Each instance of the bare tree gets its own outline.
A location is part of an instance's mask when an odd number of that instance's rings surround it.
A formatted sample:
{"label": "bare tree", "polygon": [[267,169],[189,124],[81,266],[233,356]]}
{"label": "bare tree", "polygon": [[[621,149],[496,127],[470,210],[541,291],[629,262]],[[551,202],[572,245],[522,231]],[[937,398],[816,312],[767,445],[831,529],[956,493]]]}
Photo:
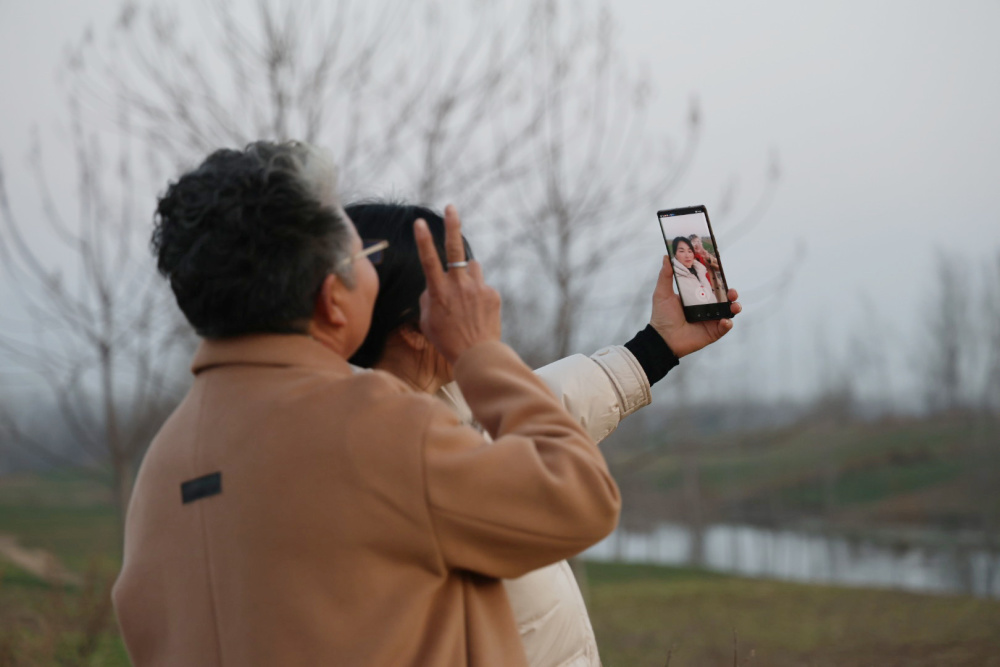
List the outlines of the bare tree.
{"label": "bare tree", "polygon": [[[649,250],[637,246],[636,225],[652,225],[651,216],[686,174],[697,147],[702,115],[692,100],[679,142],[671,142],[650,129],[652,91],[648,82],[619,52],[613,18],[607,4],[533,0],[513,9],[493,0],[456,5],[436,0],[365,2],[358,0],[259,0],[252,4],[212,0],[197,15],[163,4],[147,8],[127,0],[109,33],[89,31],[67,53],[66,77],[75,99],[73,137],[79,185],[78,213],[68,222],[58,211],[61,197],[48,192],[39,150],[35,165],[47,223],[78,266],[60,273],[29,239],[4,196],[4,266],[25,285],[29,313],[45,333],[32,341],[5,341],[46,379],[94,464],[108,457],[115,472],[117,500],[124,507],[136,461],[174,393],[172,371],[188,334],[140,246],[147,236],[148,211],[164,177],[151,186],[135,179],[135,154],[166,162],[172,172],[193,163],[213,149],[261,139],[300,139],[332,147],[342,167],[341,183],[348,196],[388,189],[419,202],[442,204],[445,195],[461,206],[490,277],[504,293],[506,337],[531,361],[541,363],[588,343],[587,324],[617,332],[636,325],[649,293],[615,281],[629,257]],[[776,162],[760,199],[736,229],[758,225],[777,181]],[[124,142],[116,163],[108,162],[96,130],[117,134]]]}
{"label": "bare tree", "polygon": [[101,108],[124,103],[134,118],[133,133],[177,164],[189,163],[213,148],[263,138],[302,139],[332,146],[342,166],[344,188],[350,195],[387,187],[416,201],[433,203],[449,196],[476,223],[469,226],[492,279],[504,294],[507,338],[532,361],[541,362],[569,352],[576,345],[582,323],[610,305],[617,320],[640,308],[634,299],[621,304],[621,293],[605,269],[633,244],[637,212],[654,210],[684,174],[696,147],[700,113],[693,102],[679,149],[648,128],[651,93],[647,78],[634,73],[618,50],[613,18],[605,4],[534,0],[516,9],[488,0],[459,7],[432,0],[367,4],[341,0],[331,3],[260,0],[249,10],[224,0],[211,0],[208,23],[199,30],[175,12],[126,3],[107,47],[94,37],[85,38],[69,56],[74,73],[87,87],[87,100]]}
{"label": "bare tree", "polygon": [[984,329],[985,334],[986,364],[987,371],[985,385],[983,410],[990,412],[1000,418],[1000,251],[993,258],[992,263],[985,266],[983,273],[986,290],[985,297],[982,302],[986,305],[985,312],[986,325]]}
{"label": "bare tree", "polygon": [[963,366],[968,350],[968,346],[973,339],[972,333],[967,326],[968,305],[961,265],[954,257],[944,256],[939,259],[935,273],[937,293],[935,306],[928,310],[927,381],[927,397],[932,410],[951,411],[961,406],[963,399]]}
{"label": "bare tree", "polygon": [[446,194],[474,204],[480,188],[512,173],[526,137],[536,132],[537,121],[524,112],[504,131],[490,132],[488,120],[498,106],[516,105],[519,65],[526,47],[525,28],[501,3],[483,2],[461,13],[465,25],[453,18],[454,6],[430,0],[386,0],[380,3],[259,0],[250,7],[225,0],[210,0],[203,24],[163,4],[147,10],[127,1],[107,44],[87,35],[70,53],[69,64],[98,109],[123,103],[132,111],[134,133],[178,165],[187,165],[216,147],[246,144],[257,139],[297,139],[332,147],[342,168],[341,186],[348,192],[371,192],[372,185],[397,182],[403,194],[427,203]]}
{"label": "bare tree", "polygon": [[[969,473],[973,483],[969,485],[972,505],[978,508],[980,527],[984,537],[985,547],[995,553],[1000,552],[1000,465],[1000,371],[1000,252],[989,261],[983,264],[982,271],[984,290],[983,298],[978,302],[983,304],[982,314],[984,326],[976,328],[981,331],[984,345],[984,362],[985,372],[982,398],[978,402],[972,440],[974,454],[970,460],[972,468]],[[983,577],[987,591],[1000,574],[1000,570],[994,559],[988,559]]]}
{"label": "bare tree", "polygon": [[[537,363],[565,356],[576,347],[583,322],[594,321],[595,309],[620,318],[629,313],[608,308],[636,290],[616,283],[606,269],[622,261],[624,252],[637,249],[636,224],[651,225],[650,217],[685,173],[696,148],[699,125],[699,107],[692,101],[683,142],[679,150],[649,130],[651,90],[647,78],[633,73],[618,50],[613,17],[606,6],[590,14],[559,2],[540,2],[533,4],[525,92],[532,115],[540,120],[539,135],[531,137],[531,160],[522,176],[499,187],[498,209],[505,213],[491,224],[490,275],[499,277],[508,309],[509,334],[518,350]],[[637,303],[629,298],[624,303],[634,311]],[[649,295],[643,292],[639,303],[644,307]],[[619,280],[628,272],[617,271]]]}
{"label": "bare tree", "polygon": [[[39,142],[35,142],[30,158],[41,203],[41,219],[20,220],[10,202],[0,163],[0,262],[14,286],[33,328],[29,336],[0,337],[0,349],[42,379],[77,446],[69,453],[24,427],[25,416],[0,410],[0,421],[12,441],[51,463],[84,463],[95,468],[112,467],[115,503],[122,517],[131,492],[134,471],[149,439],[180,393],[175,352],[188,349],[191,339],[145,252],[146,228],[149,208],[134,200],[139,173],[127,138],[111,156],[98,135],[83,127],[80,107],[70,100],[72,145],[65,149],[77,172],[76,194],[50,191]],[[67,214],[62,203],[73,200],[75,210]]]}

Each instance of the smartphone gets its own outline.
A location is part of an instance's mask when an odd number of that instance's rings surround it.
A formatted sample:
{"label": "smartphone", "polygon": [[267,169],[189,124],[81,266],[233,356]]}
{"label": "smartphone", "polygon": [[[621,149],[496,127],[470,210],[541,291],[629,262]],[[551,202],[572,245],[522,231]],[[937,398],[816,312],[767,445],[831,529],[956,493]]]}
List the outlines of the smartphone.
{"label": "smartphone", "polygon": [[661,230],[672,262],[675,281],[687,321],[692,322],[729,318],[733,316],[728,298],[728,288],[717,243],[712,230],[706,207],[699,205],[690,207],[662,210],[657,213]]}

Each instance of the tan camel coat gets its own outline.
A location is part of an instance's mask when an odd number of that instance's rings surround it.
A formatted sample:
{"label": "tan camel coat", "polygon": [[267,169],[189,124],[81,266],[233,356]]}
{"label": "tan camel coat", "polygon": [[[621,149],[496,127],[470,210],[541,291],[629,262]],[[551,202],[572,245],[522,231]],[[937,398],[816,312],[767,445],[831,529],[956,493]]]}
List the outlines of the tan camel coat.
{"label": "tan camel coat", "polygon": [[124,565],[114,591],[116,611],[129,652],[137,667],[168,665],[250,666],[261,665],[522,665],[526,661],[500,577],[515,577],[583,550],[613,530],[620,505],[617,489],[597,448],[551,394],[510,349],[499,343],[482,343],[467,351],[455,365],[455,376],[477,420],[496,440],[492,446],[432,396],[411,392],[402,382],[382,372],[353,374],[346,361],[304,336],[256,336],[203,343],[194,361],[195,381],[188,395],[156,437],[141,467],[127,517]]}

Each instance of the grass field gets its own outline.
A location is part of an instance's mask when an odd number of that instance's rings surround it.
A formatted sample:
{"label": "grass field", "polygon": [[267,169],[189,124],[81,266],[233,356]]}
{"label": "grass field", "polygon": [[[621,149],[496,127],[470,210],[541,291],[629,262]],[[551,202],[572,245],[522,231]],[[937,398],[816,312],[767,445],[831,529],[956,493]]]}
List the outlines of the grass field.
{"label": "grass field", "polygon": [[929,596],[890,591],[860,590],[725,577],[701,571],[651,566],[588,563],[591,615],[605,667],[664,666],[680,667],[709,665],[812,666],[872,665],[876,666],[1000,665],[1000,602],[958,597]]}
{"label": "grass field", "polygon": [[8,565],[0,567],[0,667],[72,666],[79,667],[126,667],[129,661],[115,624],[109,596],[114,570],[94,569],[88,572],[84,585],[76,587],[49,586],[33,576]]}
{"label": "grass field", "polygon": [[[699,570],[623,564],[587,563],[589,603],[605,666],[666,666],[680,667],[700,665],[955,665],[1000,665],[1000,602],[961,597],[930,596],[888,591],[858,590],[728,577]],[[116,666],[129,664],[116,630],[107,595],[118,564],[116,523],[104,480],[75,472],[46,475],[0,478],[0,533],[15,534],[24,546],[49,550],[71,569],[86,576],[84,586],[54,587],[19,569],[0,563],[0,667],[45,665]]]}

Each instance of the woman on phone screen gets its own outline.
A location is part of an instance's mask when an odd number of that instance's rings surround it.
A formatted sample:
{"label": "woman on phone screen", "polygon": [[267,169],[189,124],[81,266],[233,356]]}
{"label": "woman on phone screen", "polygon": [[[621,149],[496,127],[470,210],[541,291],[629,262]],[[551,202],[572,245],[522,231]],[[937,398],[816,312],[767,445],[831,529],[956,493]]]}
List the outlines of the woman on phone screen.
{"label": "woman on phone screen", "polygon": [[679,288],[681,298],[685,306],[718,303],[704,265],[696,260],[695,252],[690,240],[682,236],[674,238],[671,245],[672,253],[672,264]]}

